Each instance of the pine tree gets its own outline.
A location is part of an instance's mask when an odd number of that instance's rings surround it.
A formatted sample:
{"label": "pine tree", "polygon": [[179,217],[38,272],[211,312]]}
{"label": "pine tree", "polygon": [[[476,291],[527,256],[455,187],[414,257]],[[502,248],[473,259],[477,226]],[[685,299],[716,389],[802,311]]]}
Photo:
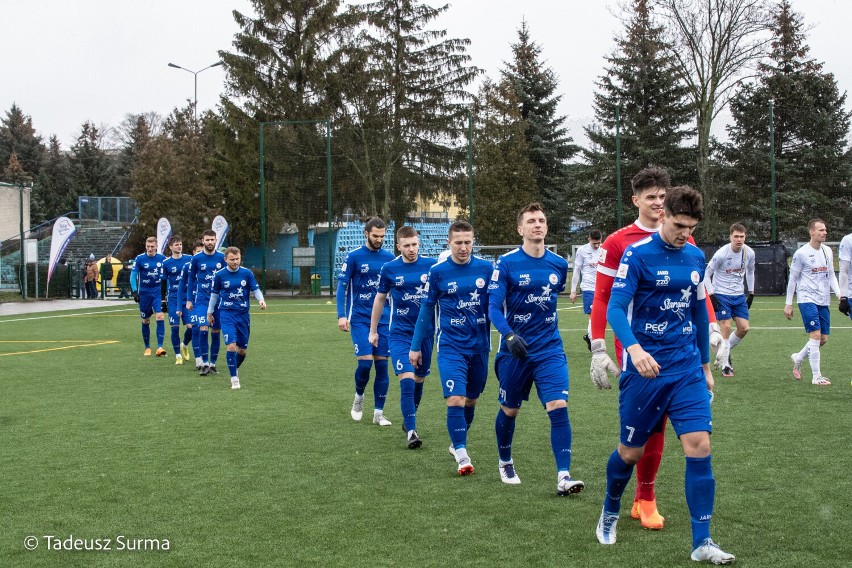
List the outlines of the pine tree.
{"label": "pine tree", "polygon": [[536,189],[549,216],[551,234],[560,241],[567,233],[568,214],[566,207],[565,182],[566,164],[579,150],[565,128],[566,117],[557,115],[557,108],[562,95],[555,95],[558,87],[558,79],[553,70],[545,66],[541,58],[542,49],[532,39],[525,20],[518,31],[518,41],[512,45],[513,58],[501,72],[503,78],[513,89],[520,118],[526,125],[525,135],[529,149],[529,159],[536,169]]}
{"label": "pine tree", "polygon": [[[4,167],[9,164],[12,154],[14,154],[21,169],[33,179],[38,175],[45,149],[40,136],[36,134],[31,117],[24,114],[20,107],[13,103],[12,107],[7,111],[4,119],[0,120],[0,163]],[[12,181],[4,177],[2,181]]]}
{"label": "pine tree", "polygon": [[221,194],[209,183],[210,171],[207,160],[210,150],[197,126],[192,105],[174,110],[165,121],[162,134],[147,141],[139,153],[132,175],[133,183],[131,194],[139,205],[138,223],[131,238],[140,248],[146,236],[153,235],[160,217],[168,218],[175,232],[181,234],[186,242],[199,236],[203,230],[210,228],[213,218],[224,211]]}
{"label": "pine tree", "polygon": [[347,159],[348,166],[363,187],[361,206],[368,213],[392,218],[399,226],[418,198],[430,199],[459,192],[464,174],[465,148],[464,129],[467,124],[468,106],[473,97],[465,90],[480,71],[469,65],[470,58],[466,51],[470,40],[446,38],[447,32],[429,27],[449,6],[434,8],[417,0],[377,0],[356,6],[352,13],[366,23],[363,32],[346,43],[350,69],[345,90],[341,92],[343,110],[335,121],[340,127],[335,135],[336,147]]}
{"label": "pine tree", "polygon": [[773,35],[769,60],[760,65],[757,82],[742,86],[730,103],[734,124],[728,128],[731,142],[726,148],[726,155],[732,166],[728,172],[726,194],[730,195],[728,221],[743,220],[756,237],[769,238],[771,234],[770,215],[769,102],[774,102],[774,143],[776,174],[778,233],[780,237],[797,238],[805,234],[808,219],[818,217],[825,219],[829,227],[848,227],[852,221],[848,184],[852,171],[847,149],[850,115],[845,109],[846,94],[840,92],[833,74],[823,71],[823,64],[810,58],[802,17],[792,10],[789,0],[782,0],[773,11],[771,30]]}
{"label": "pine tree", "polygon": [[116,195],[126,196],[130,195],[133,186],[132,173],[138,161],[139,155],[147,143],[159,128],[162,120],[155,112],[145,114],[127,115],[118,129],[118,136],[121,147],[116,160],[115,172],[116,176]]}
{"label": "pine tree", "polygon": [[70,162],[70,179],[72,191],[79,196],[108,196],[115,195],[116,189],[116,181],[113,161],[104,148],[103,139],[103,131],[88,121],[82,125],[80,134],[71,149]]}
{"label": "pine tree", "polygon": [[71,187],[68,158],[62,149],[56,135],[50,138],[45,156],[33,189],[33,199],[38,205],[38,216],[33,218],[34,223],[47,221],[77,209],[77,196]]}
{"label": "pine tree", "polygon": [[487,81],[481,86],[475,110],[476,122],[476,143],[474,147],[474,218],[477,239],[484,244],[509,244],[519,242],[519,236],[512,215],[529,203],[538,200],[536,185],[536,169],[530,161],[530,151],[526,138],[527,125],[520,117],[513,89],[505,82],[497,84]]}
{"label": "pine tree", "polygon": [[621,183],[622,193],[622,225],[632,219],[630,208],[630,180],[640,169],[652,165],[664,166],[678,183],[694,183],[694,148],[687,147],[687,141],[695,132],[688,127],[693,117],[687,89],[678,78],[673,62],[664,42],[662,26],[655,22],[648,0],[634,0],[624,22],[624,34],[616,39],[616,49],[607,58],[606,74],[599,79],[594,99],[595,124],[585,129],[591,145],[583,151],[587,164],[571,169],[571,202],[579,206],[575,214],[608,233],[618,228],[615,157],[616,153],[616,113],[620,118]]}

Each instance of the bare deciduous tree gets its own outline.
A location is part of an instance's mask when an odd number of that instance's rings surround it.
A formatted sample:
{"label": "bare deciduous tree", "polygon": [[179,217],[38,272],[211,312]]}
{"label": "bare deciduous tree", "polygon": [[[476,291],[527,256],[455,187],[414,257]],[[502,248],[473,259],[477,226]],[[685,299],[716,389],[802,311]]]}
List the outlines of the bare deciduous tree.
{"label": "bare deciduous tree", "polygon": [[678,72],[688,88],[695,108],[698,152],[697,163],[699,183],[704,194],[707,217],[710,225],[718,219],[715,196],[709,179],[710,131],[713,120],[727,104],[732,88],[753,69],[757,61],[765,54],[770,38],[768,33],[770,0],[655,0],[668,29],[669,44]]}

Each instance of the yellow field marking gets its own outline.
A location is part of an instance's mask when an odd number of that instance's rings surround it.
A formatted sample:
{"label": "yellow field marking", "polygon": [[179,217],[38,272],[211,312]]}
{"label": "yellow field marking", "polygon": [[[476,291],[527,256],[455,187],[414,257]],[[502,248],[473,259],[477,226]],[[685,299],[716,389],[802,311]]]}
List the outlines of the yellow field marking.
{"label": "yellow field marking", "polygon": [[[59,347],[35,350],[19,352],[5,353],[0,353],[0,357],[6,356],[30,354],[48,352],[52,351],[72,349],[84,347],[102,346],[119,343],[119,340],[105,340],[94,343],[83,344]],[[11,341],[5,341],[2,343],[11,343]],[[45,340],[41,343],[47,342]]]}

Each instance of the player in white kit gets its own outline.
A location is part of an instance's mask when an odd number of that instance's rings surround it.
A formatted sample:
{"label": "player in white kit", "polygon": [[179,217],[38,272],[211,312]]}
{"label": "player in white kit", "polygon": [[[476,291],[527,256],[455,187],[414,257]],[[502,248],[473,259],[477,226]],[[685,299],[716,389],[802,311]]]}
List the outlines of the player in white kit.
{"label": "player in white kit", "polygon": [[827,235],[825,223],[819,219],[809,221],[810,242],[801,247],[794,253],[790,271],[784,315],[788,320],[792,318],[793,309],[792,302],[795,293],[806,331],[809,337],[808,341],[800,352],[791,355],[793,365],[792,374],[797,380],[801,378],[800,368],[806,357],[810,361],[812,373],[812,384],[822,386],[831,385],[830,381],[820,373],[820,347],[827,342],[830,331],[830,295],[833,290],[837,296],[841,297],[838,281],[833,268],[833,254],[831,248],[823,244]]}
{"label": "player in white kit", "polygon": [[[707,266],[705,286],[711,300],[723,337],[728,344],[727,354],[721,366],[723,377],[734,377],[733,365],[730,358],[730,350],[736,347],[749,331],[749,311],[754,297],[755,252],[745,243],[746,231],[743,225],[737,223],[730,226],[730,244],[721,247],[714,255]],[[735,322],[735,332],[731,333],[731,319]],[[745,276],[745,289],[743,279]]]}
{"label": "player in white kit", "polygon": [[[594,229],[589,232],[588,243],[578,248],[575,254],[572,275],[570,293],[570,299],[573,304],[577,295],[576,290],[579,282],[582,295],[584,314],[590,315],[594,299],[599,252],[602,240],[602,234],[600,230]],[[587,333],[582,337],[591,351],[590,329],[591,325],[589,321]]]}

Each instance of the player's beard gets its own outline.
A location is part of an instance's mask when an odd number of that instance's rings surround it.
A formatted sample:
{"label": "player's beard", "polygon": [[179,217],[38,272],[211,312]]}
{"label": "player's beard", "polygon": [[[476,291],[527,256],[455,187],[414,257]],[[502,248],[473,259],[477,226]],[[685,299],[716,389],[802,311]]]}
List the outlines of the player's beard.
{"label": "player's beard", "polygon": [[372,239],[368,237],[367,240],[367,247],[374,251],[377,251],[382,248],[382,241],[375,241]]}

